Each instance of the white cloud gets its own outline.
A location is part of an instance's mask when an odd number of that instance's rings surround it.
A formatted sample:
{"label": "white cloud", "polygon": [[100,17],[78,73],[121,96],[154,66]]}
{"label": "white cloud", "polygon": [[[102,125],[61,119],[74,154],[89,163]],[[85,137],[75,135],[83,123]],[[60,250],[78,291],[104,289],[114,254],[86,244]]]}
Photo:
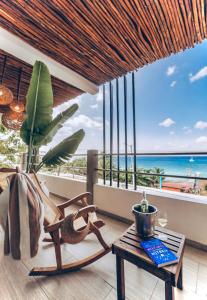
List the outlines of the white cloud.
{"label": "white cloud", "polygon": [[192,131],[190,127],[186,126],[185,126],[181,129],[183,130],[185,134],[190,134]]}
{"label": "white cloud", "polygon": [[170,76],[174,74],[176,69],[176,65],[171,65],[173,66],[169,66],[167,69],[166,74],[168,76]]}
{"label": "white cloud", "polygon": [[83,95],[81,95],[71,100],[65,102],[59,105],[53,109],[53,118],[59,114],[61,112],[65,110],[69,107],[76,103],[80,106],[82,99]]}
{"label": "white cloud", "polygon": [[98,104],[97,103],[90,106],[92,109],[97,109],[98,108]]}
{"label": "white cloud", "polygon": [[172,87],[174,87],[175,86],[177,82],[176,81],[172,81],[170,85]]}
{"label": "white cloud", "polygon": [[203,129],[207,128],[207,122],[203,121],[197,121],[195,125],[193,126],[197,129]]}
{"label": "white cloud", "polygon": [[191,129],[189,129],[183,132],[186,134],[189,134],[193,131]]}
{"label": "white cloud", "polygon": [[[96,95],[96,101],[98,102],[102,102],[103,100],[103,91],[101,88],[98,93]],[[107,91],[106,90],[106,92],[107,92]]]}
{"label": "white cloud", "polygon": [[173,135],[176,133],[174,131],[169,131],[171,132],[168,134]]}
{"label": "white cloud", "polygon": [[190,82],[193,82],[201,79],[207,76],[207,66],[204,67],[198,71],[195,75],[191,74],[189,74],[189,78]]}
{"label": "white cloud", "polygon": [[[103,88],[100,88],[99,91],[95,96],[96,101],[98,102],[102,102],[103,100]],[[108,97],[109,95],[109,91],[106,86],[105,91],[105,97]]]}
{"label": "white cloud", "polygon": [[170,118],[166,118],[163,122],[159,123],[159,126],[168,127],[169,127],[174,124],[176,123]]}
{"label": "white cloud", "polygon": [[102,128],[102,123],[94,120],[91,118],[83,114],[80,114],[80,115],[72,119],[67,122],[68,125],[74,127],[81,127],[81,126],[85,128],[90,128],[97,129],[101,130]]}
{"label": "white cloud", "polygon": [[197,138],[196,141],[197,144],[207,144],[207,136],[201,136]]}
{"label": "white cloud", "polygon": [[75,98],[70,100],[71,103],[75,103],[80,104],[82,101],[84,97],[84,94],[80,95]]}
{"label": "white cloud", "polygon": [[98,121],[102,121],[104,119],[100,116],[97,116],[93,118]]}

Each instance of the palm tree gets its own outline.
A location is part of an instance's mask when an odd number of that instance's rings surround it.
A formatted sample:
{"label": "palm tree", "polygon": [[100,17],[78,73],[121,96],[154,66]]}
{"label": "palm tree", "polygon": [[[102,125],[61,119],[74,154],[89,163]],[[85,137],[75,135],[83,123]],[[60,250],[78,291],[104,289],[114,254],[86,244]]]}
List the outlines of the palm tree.
{"label": "palm tree", "polygon": [[164,169],[162,169],[158,167],[154,167],[151,171],[152,173],[157,174],[158,174],[158,176],[154,175],[152,177],[153,181],[153,185],[156,187],[159,186],[160,182],[160,180],[161,176],[163,181],[165,178],[163,175],[164,175]]}
{"label": "palm tree", "polygon": [[[151,169],[147,169],[141,168],[138,170],[138,172],[136,180],[136,184],[141,186],[152,187],[154,182],[152,178],[152,176],[148,175],[146,175],[146,173],[150,173],[151,171]],[[141,174],[142,173],[144,174]]]}

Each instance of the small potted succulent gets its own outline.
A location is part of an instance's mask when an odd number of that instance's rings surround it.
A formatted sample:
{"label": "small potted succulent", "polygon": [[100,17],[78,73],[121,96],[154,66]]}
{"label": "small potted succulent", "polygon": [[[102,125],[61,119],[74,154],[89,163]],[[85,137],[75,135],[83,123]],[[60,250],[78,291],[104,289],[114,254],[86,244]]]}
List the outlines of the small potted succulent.
{"label": "small potted succulent", "polygon": [[135,217],[135,225],[137,233],[141,238],[149,238],[153,236],[154,234],[154,229],[155,225],[156,217],[158,211],[156,207],[149,204],[146,198],[146,194],[147,193],[143,192],[143,197],[142,201],[138,204],[136,204],[132,207],[132,211]]}

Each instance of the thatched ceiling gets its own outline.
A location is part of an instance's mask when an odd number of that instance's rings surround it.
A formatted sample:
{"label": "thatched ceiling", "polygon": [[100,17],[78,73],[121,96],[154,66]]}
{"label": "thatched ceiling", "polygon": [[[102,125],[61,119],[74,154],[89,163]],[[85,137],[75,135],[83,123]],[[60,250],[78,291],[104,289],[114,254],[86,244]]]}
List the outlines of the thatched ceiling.
{"label": "thatched ceiling", "polygon": [[159,59],[193,46],[207,37],[206,23],[207,17],[206,0],[106,0],[10,0],[1,0],[0,18],[0,25],[21,38],[55,60],[77,72],[98,85]]}
{"label": "thatched ceiling", "polygon": [[[5,55],[7,56],[7,60],[4,77],[3,83],[9,88],[10,88],[13,93],[15,98],[17,97],[17,87],[19,72],[20,68],[22,68],[22,72],[20,88],[20,93],[19,100],[26,102],[25,101],[25,97],[27,92],[32,71],[32,66],[31,66],[1,50],[0,51],[0,74],[2,74],[3,63]],[[76,88],[71,86],[64,82],[56,78],[52,77],[52,81],[54,97],[54,107],[70,99],[74,98],[82,93],[82,91]]]}

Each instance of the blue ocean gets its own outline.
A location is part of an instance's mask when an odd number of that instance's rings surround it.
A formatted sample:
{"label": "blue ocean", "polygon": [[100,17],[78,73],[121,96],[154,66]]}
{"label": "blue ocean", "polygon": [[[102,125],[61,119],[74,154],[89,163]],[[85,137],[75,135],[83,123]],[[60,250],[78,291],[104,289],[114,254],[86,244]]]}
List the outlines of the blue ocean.
{"label": "blue ocean", "polygon": [[[155,167],[158,168],[163,169],[165,174],[172,175],[196,176],[201,177],[207,177],[207,156],[202,155],[196,156],[172,156],[137,156],[136,163],[137,161],[137,168],[151,169]],[[128,156],[128,170],[133,169],[133,156]],[[120,156],[120,168],[123,169],[125,168],[125,160],[124,156]]]}

